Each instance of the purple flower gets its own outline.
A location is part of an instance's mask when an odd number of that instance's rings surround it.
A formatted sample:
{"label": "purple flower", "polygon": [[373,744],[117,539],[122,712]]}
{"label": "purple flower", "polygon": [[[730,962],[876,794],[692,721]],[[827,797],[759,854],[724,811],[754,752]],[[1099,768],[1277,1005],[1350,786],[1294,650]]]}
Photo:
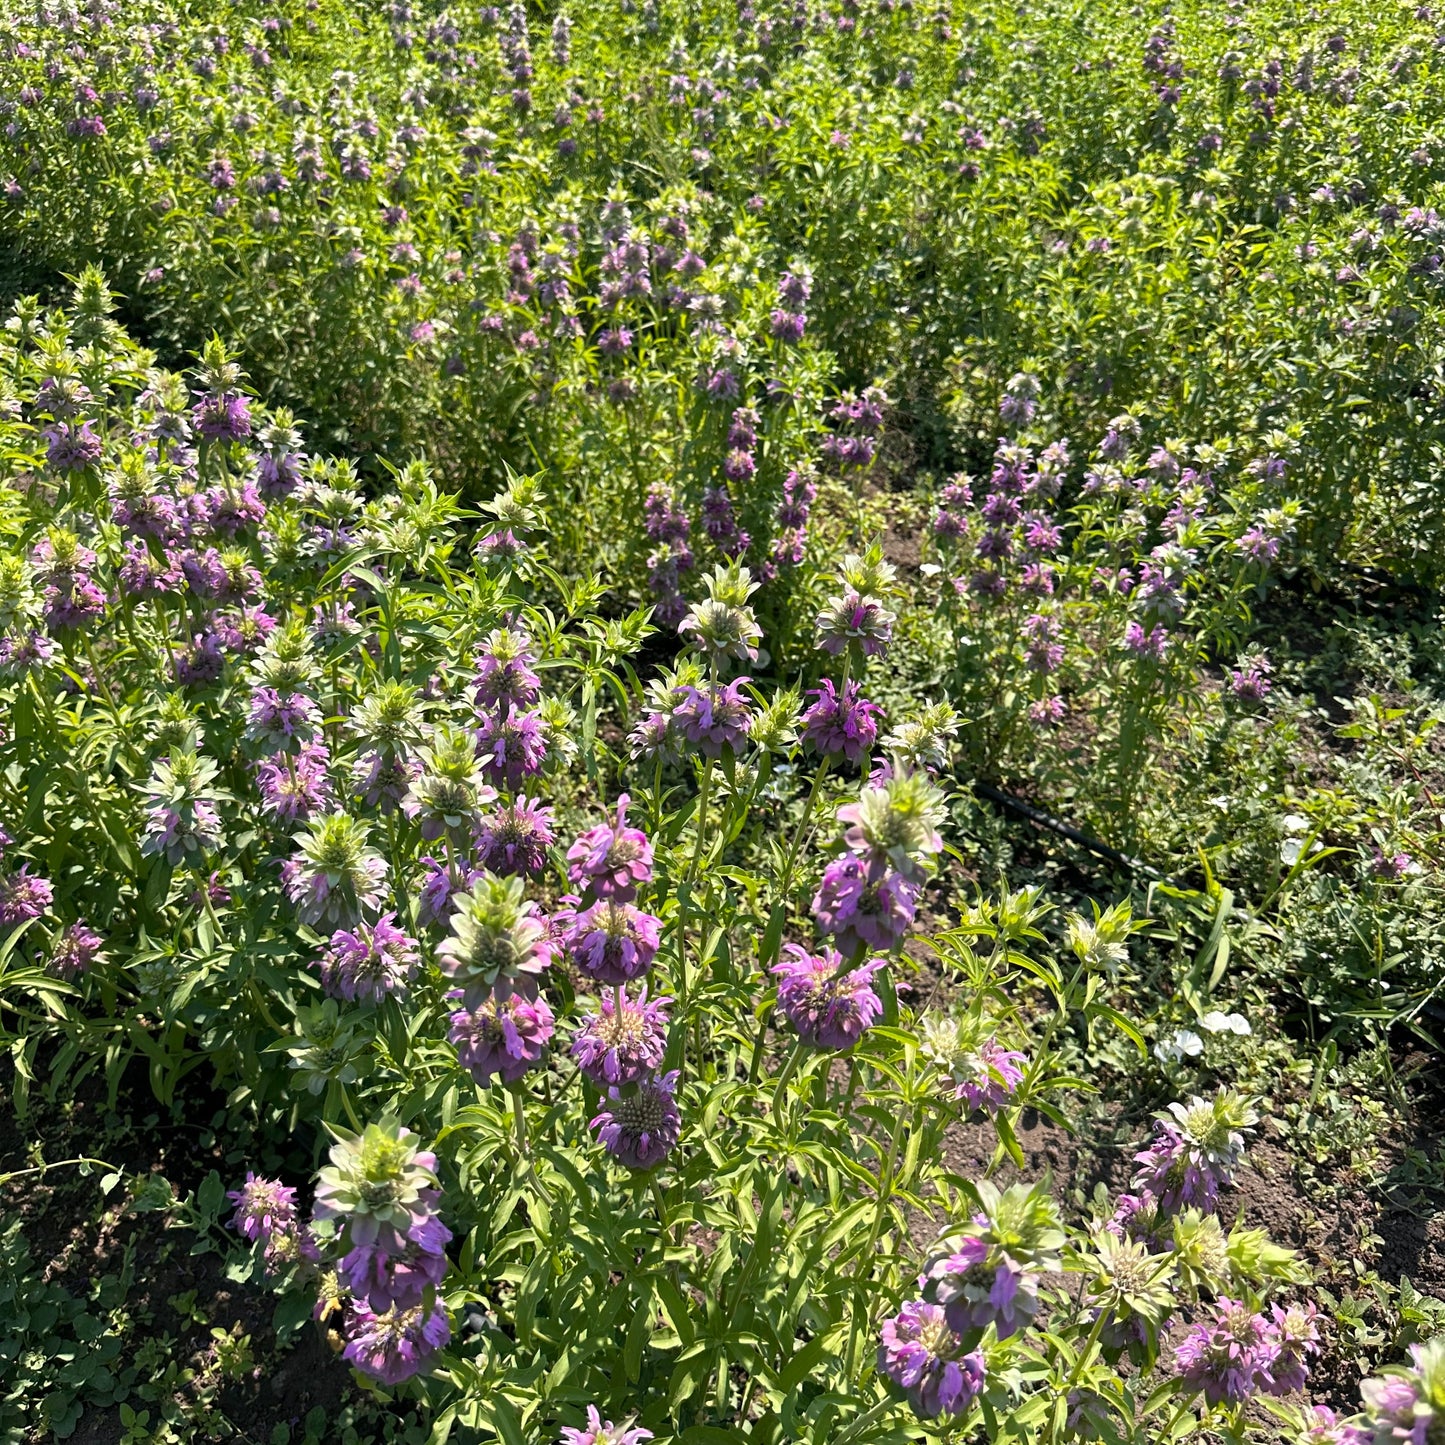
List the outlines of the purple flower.
{"label": "purple flower", "polygon": [[249,403],[245,396],[231,392],[201,395],[192,412],[195,429],[202,437],[228,442],[243,440],[251,435],[251,419]]}
{"label": "purple flower", "polygon": [[581,912],[562,910],[555,916],[564,947],[580,971],[598,983],[618,985],[640,978],[651,966],[661,939],[661,920],[613,897],[601,900]]}
{"label": "purple flower", "polygon": [[803,1041],[820,1049],[848,1049],[882,1016],[882,1002],[871,986],[872,975],[887,961],[879,957],[848,971],[844,955],[827,947],[814,956],[797,944],[787,944],[783,950],[786,957],[770,970],[778,979],[778,999],[780,1007]]}
{"label": "purple flower", "polygon": [[227,1197],[236,1209],[229,1224],[249,1241],[265,1240],[274,1232],[290,1230],[296,1224],[295,1201],[296,1190],[277,1181],[261,1177],[248,1170],[245,1183],[240,1190],[228,1192]]}
{"label": "purple flower", "polygon": [[275,750],[289,750],[307,742],[320,730],[321,712],[315,701],[304,693],[294,691],[282,692],[270,686],[257,686],[251,694],[245,736]]}
{"label": "purple flower", "polygon": [[851,956],[861,946],[887,952],[905,935],[915,916],[919,885],[879,861],[867,861],[849,853],[830,862],[825,869],[818,890],[812,902],[812,910],[820,930],[833,936],[836,945],[845,956]]}
{"label": "purple flower", "polygon": [[1309,1373],[1308,1357],[1319,1352],[1319,1335],[1316,1321],[1317,1309],[1312,1303],[1272,1306],[1272,1319],[1266,1328],[1275,1352],[1262,1387],[1271,1395],[1285,1395],[1304,1389]]}
{"label": "purple flower", "polygon": [[1024,1266],[1004,1252],[991,1251],[988,1242],[975,1236],[967,1235],[954,1241],[949,1252],[932,1259],[920,1279],[931,1301],[943,1306],[947,1323],[959,1336],[994,1325],[999,1339],[1006,1339],[1030,1323],[1038,1309],[1038,1271]]}
{"label": "purple flower", "polygon": [[817,699],[802,715],[802,740],[824,756],[841,753],[849,762],[858,763],[870,755],[878,733],[878,722],[883,710],[876,704],[863,698],[856,682],[846,680],[840,696],[830,679],[824,678],[819,687],[808,694]]}
{"label": "purple flower", "polygon": [[681,1119],[674,1096],[679,1073],[675,1070],[663,1075],[653,1076],[624,1091],[614,1086],[608,1090],[607,1106],[590,1122],[604,1148],[621,1163],[630,1168],[644,1170],[656,1167],[675,1147],[680,1137]]}
{"label": "purple flower", "polygon": [[639,885],[650,881],[652,875],[653,849],[644,831],[626,826],[626,814],[631,800],[626,793],[618,797],[614,822],[589,828],[567,849],[568,877],[590,898],[610,898],[621,902],[633,899]]}
{"label": "purple flower", "polygon": [[1214,1209],[1220,1185],[1229,1183],[1234,1166],[1242,1159],[1245,1147],[1242,1130],[1257,1122],[1257,1115],[1228,1091],[1220,1091],[1212,1102],[1195,1096],[1189,1104],[1173,1103],[1168,1115],[1155,1120],[1155,1135],[1147,1147],[1134,1157],[1139,1167],[1132,1182],[1135,1189],[1157,1197],[1161,1208],[1169,1213],[1192,1206],[1207,1212]]}
{"label": "purple flower", "polygon": [[303,822],[314,814],[326,811],[335,803],[328,771],[329,754],[324,744],[317,740],[304,745],[295,755],[283,752],[262,761],[256,770],[263,812],[285,823]]}
{"label": "purple flower", "polygon": [[55,573],[43,593],[45,623],[51,631],[83,626],[103,615],[105,607],[105,596],[90,578],[82,573]]}
{"label": "purple flower", "polygon": [[614,1424],[611,1420],[603,1422],[595,1405],[588,1405],[587,1410],[587,1426],[585,1430],[562,1426],[560,1445],[640,1445],[644,1441],[654,1438],[653,1433],[645,1429]]}
{"label": "purple flower", "polygon": [[[541,1063],[546,1047],[554,1032],[554,1017],[544,997],[531,999],[514,992],[504,999],[486,998],[472,1011],[462,1008],[450,1015],[449,1039],[457,1047],[458,1061],[480,1085],[487,1085],[495,1075],[510,1084]],[[462,990],[452,990],[447,997],[461,998]]]}
{"label": "purple flower", "polygon": [[539,773],[548,750],[542,733],[540,716],[536,713],[520,712],[509,702],[505,712],[484,714],[476,734],[478,756],[490,754],[490,761],[483,763],[483,771],[493,783],[515,789],[521,785],[525,777]]}
{"label": "purple flower", "polygon": [[354,1302],[347,1318],[348,1341],[342,1356],[359,1370],[389,1386],[396,1385],[420,1372],[450,1339],[450,1327],[446,1311],[436,1304],[429,1310],[421,1305],[407,1309],[392,1309],[378,1315],[364,1303]]}
{"label": "purple flower", "polygon": [[1241,1403],[1257,1391],[1270,1387],[1270,1370],[1277,1351],[1266,1317],[1244,1304],[1222,1296],[1211,1308],[1212,1318],[1194,1324],[1175,1350],[1175,1366],[1185,1384],[1197,1391],[1202,1391],[1208,1404]]}
{"label": "purple flower", "polygon": [[53,889],[49,879],[29,875],[29,864],[21,866],[17,871],[0,878],[0,926],[10,927],[39,917],[49,909],[53,900]]}
{"label": "purple flower", "polygon": [[981,1111],[994,1115],[1010,1103],[1023,1076],[1023,1072],[1019,1065],[1027,1061],[1027,1054],[1005,1049],[997,1039],[989,1038],[967,1059],[974,1071],[974,1077],[961,1079],[956,1086],[956,1097],[972,1111]]}
{"label": "purple flower", "polygon": [[1048,614],[1034,613],[1024,620],[1022,627],[1024,639],[1024,656],[1026,664],[1030,669],[1045,674],[1055,672],[1061,664],[1065,650],[1059,639],[1062,634],[1062,624],[1059,619]]}
{"label": "purple flower", "polygon": [[520,794],[515,800],[484,819],[478,831],[477,844],[480,861],[484,867],[496,873],[538,875],[546,864],[546,849],[554,842],[552,809]]}
{"label": "purple flower", "polygon": [[710,687],[706,695],[691,685],[678,689],[679,700],[673,708],[672,719],[677,730],[706,757],[719,758],[726,746],[736,750],[747,736],[751,726],[752,716],[749,705],[741,690],[748,677],[740,677],[722,687]]}
{"label": "purple flower", "polygon": [[600,1013],[590,1016],[574,1037],[571,1052],[581,1071],[601,1088],[634,1084],[656,1071],[665,1059],[669,997],[648,1001],[646,984],[634,1000],[619,987],[615,994],[604,992],[599,996]]}
{"label": "purple flower", "polygon": [[62,978],[72,979],[89,970],[104,943],[102,938],[81,921],[77,921],[64,929],[54,946],[49,961],[50,971]]}
{"label": "purple flower", "polygon": [[349,1001],[364,999],[378,1001],[390,995],[403,997],[420,964],[418,943],[395,926],[395,912],[389,911],[380,916],[375,924],[358,923],[353,930],[337,930],[317,963],[323,983],[329,993]]}
{"label": "purple flower", "polygon": [[1270,678],[1272,663],[1261,653],[1242,659],[1240,668],[1229,672],[1229,687],[1232,694],[1238,700],[1249,703],[1261,703],[1273,688]]}
{"label": "purple flower", "polygon": [[182,574],[172,555],[167,553],[162,560],[156,559],[142,542],[133,540],[126,544],[124,558],[116,576],[123,592],[136,599],[163,595],[177,591],[182,584]]}
{"label": "purple flower", "polygon": [[454,875],[445,864],[428,854],[419,860],[425,874],[419,893],[419,919],[422,924],[447,925],[452,910],[451,901],[454,894],[470,891],[481,878],[482,870],[464,866]]}
{"label": "purple flower", "polygon": [[1160,624],[1147,633],[1139,622],[1132,621],[1127,624],[1124,637],[1124,647],[1141,660],[1150,660],[1162,664],[1167,654],[1170,643],[1169,636]]}
{"label": "purple flower", "polygon": [[498,710],[506,703],[525,709],[535,705],[540,695],[540,678],[531,665],[536,661],[527,633],[512,627],[494,629],[478,652],[474,695],[477,706],[485,710]]}
{"label": "purple flower", "polygon": [[905,1391],[916,1414],[925,1419],[964,1413],[984,1387],[985,1365],[981,1352],[962,1353],[959,1337],[948,1327],[943,1307],[922,1301],[905,1302],[897,1316],[883,1323],[878,1360],[878,1370]]}
{"label": "purple flower", "polygon": [[428,1289],[436,1290],[445,1278],[449,1263],[444,1248],[453,1235],[436,1216],[428,1216],[408,1229],[402,1241],[390,1240],[354,1245],[337,1265],[338,1284],[375,1311],[412,1308],[422,1304]]}
{"label": "purple flower", "polygon": [[42,434],[47,443],[47,464],[59,471],[77,471],[100,461],[103,450],[103,440],[93,432],[87,420],[79,423],[67,422],[45,429]]}

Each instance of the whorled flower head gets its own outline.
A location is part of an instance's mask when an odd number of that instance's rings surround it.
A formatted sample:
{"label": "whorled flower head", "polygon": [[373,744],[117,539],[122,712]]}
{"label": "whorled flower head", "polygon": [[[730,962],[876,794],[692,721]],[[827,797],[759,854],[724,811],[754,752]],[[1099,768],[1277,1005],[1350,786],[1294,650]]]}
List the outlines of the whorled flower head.
{"label": "whorled flower head", "polygon": [[24,865],[0,879],[0,926],[8,927],[40,917],[49,909],[53,900],[53,888],[49,879],[29,874],[29,864]]}
{"label": "whorled flower head", "polygon": [[618,797],[614,821],[589,828],[567,849],[568,876],[588,899],[597,898],[627,902],[635,897],[638,886],[651,880],[653,853],[651,844],[643,830],[627,826],[626,817],[631,798],[625,793]]}
{"label": "whorled flower head", "polygon": [[315,814],[330,809],[335,801],[329,774],[329,753],[324,743],[316,740],[302,746],[295,754],[284,752],[263,760],[257,767],[257,782],[263,812],[283,823],[292,824],[305,821]]}
{"label": "whorled flower head", "polygon": [[555,950],[546,922],[535,903],[524,899],[524,881],[517,877],[502,878],[484,871],[470,890],[452,896],[451,934],[437,949],[438,967],[461,987],[470,1008],[491,994],[502,1000],[515,991],[534,998],[539,975],[552,964]]}
{"label": "whorled flower head", "polygon": [[296,1223],[295,1198],[296,1190],[277,1181],[263,1178],[248,1169],[245,1182],[241,1189],[228,1192],[227,1197],[236,1209],[229,1224],[249,1241],[264,1240],[274,1232],[289,1229]]}
{"label": "whorled flower head", "polygon": [[531,638],[519,627],[507,626],[492,630],[478,652],[474,695],[478,708],[496,710],[511,704],[523,709],[534,707],[540,695],[540,678],[531,665],[537,660],[531,650]]}
{"label": "whorled flower head", "polygon": [[197,861],[221,845],[222,833],[216,794],[211,786],[218,772],[216,762],[185,750],[173,752],[167,760],[157,761],[146,785],[147,804],[146,823],[141,844],[141,854],[162,853],[174,867],[185,861]]}
{"label": "whorled flower head", "polygon": [[494,784],[513,789],[519,788],[527,778],[540,772],[548,754],[549,745],[544,716],[540,711],[525,712],[508,703],[505,708],[482,716],[476,734],[478,751],[489,759],[483,763],[484,771]]}
{"label": "whorled flower head", "polygon": [[923,771],[907,773],[894,772],[880,785],[864,786],[856,802],[839,807],[837,817],[846,826],[845,841],[851,852],[873,862],[885,863],[911,879],[922,881],[933,856],[944,847],[939,827],[945,816],[944,796]]}
{"label": "whorled flower head", "polygon": [[1155,1139],[1134,1158],[1140,1166],[1134,1177],[1133,1187],[1154,1194],[1168,1213],[1193,1204],[1208,1211],[1214,1207],[1220,1185],[1229,1183],[1234,1168],[1244,1156],[1244,1131],[1254,1125],[1259,1117],[1247,1102],[1229,1090],[1221,1089],[1211,1101],[1195,1095],[1187,1105],[1178,1101],[1157,1118]]}
{"label": "whorled flower head", "polygon": [[709,596],[692,606],[678,628],[679,635],[706,656],[718,661],[733,658],[739,661],[757,660],[757,644],[763,636],[748,601],[758,584],[752,582],[749,570],[735,563],[729,567],[720,566],[703,579]]}
{"label": "whorled flower head", "polygon": [[640,1445],[644,1441],[654,1439],[653,1432],[625,1424],[614,1424],[611,1420],[603,1421],[596,1406],[591,1404],[587,1408],[587,1424],[585,1429],[562,1427],[560,1445]]}
{"label": "whorled flower head", "polygon": [[987,1038],[975,1050],[955,1058],[953,1068],[956,1098],[970,1110],[995,1115],[1010,1104],[1024,1075],[1020,1065],[1027,1064],[1027,1055],[1022,1052],[1007,1050],[997,1038]]}
{"label": "whorled flower head", "polygon": [[313,821],[307,831],[294,835],[298,851],[282,866],[281,881],[302,922],[309,925],[324,924],[345,928],[358,922],[364,913],[378,910],[385,895],[387,865],[379,853],[368,845],[369,831],[365,824],[339,811]]}
{"label": "whorled flower head", "polygon": [[[484,1087],[496,1076],[504,1083],[513,1083],[542,1062],[546,1047],[554,1032],[554,1017],[544,997],[530,999],[515,992],[504,998],[484,998],[472,1011],[463,1007],[450,1016],[449,1038],[457,1050],[458,1062]],[[448,996],[459,999],[463,991],[454,989]]]}
{"label": "whorled flower head", "polygon": [[919,886],[902,873],[890,871],[884,863],[868,862],[849,853],[827,864],[811,906],[818,929],[832,936],[839,950],[849,957],[861,947],[887,952],[905,936],[915,916]]}
{"label": "whorled flower head", "polygon": [[388,1386],[393,1386],[421,1372],[450,1340],[450,1325],[445,1309],[438,1304],[374,1313],[365,1303],[356,1302],[350,1308],[347,1320],[348,1341],[342,1356],[357,1369]]}
{"label": "whorled flower head", "polygon": [[1364,1432],[1377,1445],[1435,1445],[1445,1423],[1445,1336],[1436,1336],[1425,1343],[1410,1346],[1412,1366],[1388,1368],[1382,1376],[1363,1380],[1360,1388],[1364,1407]]}
{"label": "whorled flower head", "polygon": [[542,872],[546,863],[547,850],[555,840],[552,808],[520,794],[516,799],[485,817],[477,831],[477,850],[482,866],[495,873],[534,876]]}
{"label": "whorled flower head", "polygon": [[338,1283],[375,1312],[413,1308],[423,1303],[429,1290],[435,1291],[444,1281],[449,1264],[445,1249],[453,1234],[435,1215],[412,1227],[398,1249],[395,1241],[387,1239],[353,1246],[337,1265]]}
{"label": "whorled flower head", "polygon": [[641,977],[650,969],[661,940],[661,920],[629,903],[610,898],[602,900],[583,910],[560,910],[554,918],[563,947],[578,969],[597,983],[611,985],[625,984]]}
{"label": "whorled flower head", "polygon": [[367,1124],[359,1135],[336,1130],[338,1138],[329,1151],[329,1163],[319,1171],[312,1216],[319,1221],[335,1220],[347,1249],[378,1244],[396,1254],[402,1253],[408,1236],[433,1217],[437,1186],[435,1154],[418,1148],[418,1136],[391,1118]]}
{"label": "whorled flower head", "polygon": [[[66,926],[55,941],[47,965],[50,972],[64,979],[73,979],[88,971],[100,955],[104,940],[81,920]],[[0,895],[3,895],[3,884],[0,884]],[[4,904],[0,903],[0,912]]]}
{"label": "whorled flower head", "polygon": [[634,1084],[654,1073],[662,1064],[666,1052],[669,997],[648,1000],[645,984],[635,1000],[619,990],[616,994],[604,992],[599,997],[600,1012],[589,1017],[573,1038],[571,1053],[581,1071],[601,1088]]}
{"label": "whorled flower head", "polygon": [[497,799],[496,791],[487,783],[484,758],[478,755],[478,744],[471,731],[440,725],[429,744],[420,749],[420,771],[411,784],[402,808],[419,824],[422,838],[431,841],[445,836],[458,843],[480,828],[484,820],[484,809]]}
{"label": "whorled flower head", "polygon": [[896,615],[877,598],[849,589],[826,602],[816,618],[819,647],[833,655],[837,655],[852,646],[865,658],[881,654],[891,642]]}
{"label": "whorled flower head", "polygon": [[259,685],[252,691],[249,702],[245,735],[249,740],[260,744],[269,751],[295,751],[315,737],[320,730],[322,722],[320,710],[316,702],[303,692]]}
{"label": "whorled flower head", "polygon": [[1267,1318],[1244,1303],[1221,1297],[1210,1309],[1208,1319],[1193,1324],[1175,1350],[1175,1368],[1186,1386],[1203,1393],[1208,1404],[1239,1404],[1270,1385],[1270,1371],[1277,1348],[1270,1335]]}
{"label": "whorled flower head", "polygon": [[1065,1236],[1044,1182],[1028,1187],[1018,1183],[1001,1192],[987,1180],[973,1186],[984,1207],[963,1232],[944,1241],[939,1252],[926,1263],[921,1278],[925,1300],[943,1306],[949,1326],[963,1337],[992,1325],[1001,1340],[1028,1326],[1039,1308],[1038,1289],[1042,1274],[1058,1268]]}
{"label": "whorled flower head", "polygon": [[1146,1243],[1121,1236],[1106,1226],[1096,1231],[1090,1252],[1082,1256],[1089,1277],[1087,1286],[1090,1304],[1097,1310],[1106,1311],[1108,1318],[1101,1336],[1107,1346],[1118,1349],[1144,1347],[1151,1357],[1156,1350],[1159,1329],[1173,1308],[1175,1297],[1174,1263],[1171,1253],[1152,1253]]}
{"label": "whorled flower head", "polygon": [[670,726],[674,735],[695,747],[704,757],[719,758],[727,747],[736,751],[750,734],[753,718],[751,706],[742,689],[748,678],[740,677],[725,685],[711,686],[704,691],[690,685],[680,687],[670,717]]}
{"label": "whorled flower head", "polygon": [[826,946],[816,955],[793,943],[783,948],[784,958],[770,970],[778,979],[778,1004],[803,1041],[819,1049],[849,1049],[882,1015],[882,1002],[870,984],[872,977],[887,961],[879,957],[848,970],[844,955]]}
{"label": "whorled flower head", "polygon": [[898,1315],[882,1323],[878,1359],[878,1371],[904,1390],[917,1416],[926,1419],[965,1413],[984,1386],[986,1370],[982,1352],[964,1353],[960,1338],[948,1325],[943,1307],[920,1300],[904,1303]]}
{"label": "whorled flower head", "polygon": [[610,1087],[603,1109],[592,1119],[591,1124],[604,1148],[621,1163],[632,1169],[647,1170],[658,1166],[678,1143],[681,1131],[681,1117],[674,1098],[679,1073],[675,1070],[665,1074],[652,1076],[624,1089]]}
{"label": "whorled flower head", "polygon": [[337,930],[317,963],[326,991],[346,1000],[369,999],[378,1001],[387,996],[404,996],[420,965],[419,944],[395,925],[395,911],[387,911],[374,924],[358,923],[353,930]]}
{"label": "whorled flower head", "polygon": [[420,746],[423,738],[423,725],[417,691],[412,685],[399,681],[385,680],[364,696],[348,720],[347,731],[359,741],[364,749],[393,756],[408,755]]}
{"label": "whorled flower head", "polygon": [[808,694],[816,700],[802,713],[802,741],[824,756],[840,755],[850,762],[858,763],[870,755],[877,736],[882,709],[877,705],[863,698],[858,683],[846,680],[840,693],[829,679],[823,678],[818,688]]}
{"label": "whorled flower head", "polygon": [[1309,1357],[1318,1353],[1320,1348],[1316,1305],[1306,1302],[1272,1306],[1269,1330],[1275,1349],[1267,1392],[1276,1395],[1285,1395],[1304,1389],[1309,1373]]}

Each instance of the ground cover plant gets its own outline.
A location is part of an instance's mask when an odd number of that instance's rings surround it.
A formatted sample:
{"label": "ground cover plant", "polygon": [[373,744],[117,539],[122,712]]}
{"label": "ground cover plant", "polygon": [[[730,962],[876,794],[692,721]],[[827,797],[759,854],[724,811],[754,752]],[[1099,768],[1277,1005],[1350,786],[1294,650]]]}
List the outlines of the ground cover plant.
{"label": "ground cover plant", "polygon": [[811,5],[447,10],[306,4],[41,8],[0,25],[10,297],[0,344],[0,1029],[11,1111],[0,1137],[0,1428],[6,1439],[603,1442],[1141,1440],[1433,1441],[1445,1412],[1445,1146],[1440,1125],[1440,708],[1434,18],[1429,8]]}

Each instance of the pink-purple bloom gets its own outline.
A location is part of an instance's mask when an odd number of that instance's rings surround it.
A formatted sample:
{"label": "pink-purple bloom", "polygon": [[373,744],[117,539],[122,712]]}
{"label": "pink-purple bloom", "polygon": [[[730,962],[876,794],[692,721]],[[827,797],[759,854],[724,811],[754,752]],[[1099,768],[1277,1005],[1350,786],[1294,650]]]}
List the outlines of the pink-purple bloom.
{"label": "pink-purple bloom", "polygon": [[1237,1404],[1272,1386],[1271,1371],[1278,1347],[1265,1316],[1243,1303],[1222,1296],[1209,1310],[1209,1318],[1193,1324],[1175,1350],[1175,1366],[1185,1385],[1202,1392],[1208,1404]]}
{"label": "pink-purple bloom", "polygon": [[560,1445],[639,1445],[643,1442],[654,1438],[652,1431],[623,1424],[614,1424],[611,1420],[603,1421],[596,1406],[591,1404],[587,1408],[587,1425],[585,1429],[562,1427]]}
{"label": "pink-purple bloom", "polygon": [[394,910],[380,916],[374,924],[360,922],[351,930],[337,930],[317,963],[327,992],[350,1001],[365,999],[379,1001],[388,996],[404,996],[420,965],[419,944],[396,926]]}
{"label": "pink-purple bloom", "polygon": [[858,683],[846,680],[840,694],[830,679],[824,678],[818,688],[808,694],[816,700],[802,715],[802,740],[824,756],[840,754],[851,763],[858,763],[869,756],[876,741],[882,709],[876,704],[863,698]]}
{"label": "pink-purple bloom", "polygon": [[826,946],[817,954],[811,954],[797,944],[785,945],[784,958],[770,970],[778,979],[778,1004],[803,1041],[819,1049],[849,1049],[882,1015],[882,1002],[870,984],[873,976],[887,961],[878,957],[849,970],[844,955]]}
{"label": "pink-purple bloom", "polygon": [[956,1085],[956,1096],[970,1111],[981,1111],[993,1115],[1009,1105],[1023,1077],[1023,1071],[1019,1066],[1028,1060],[1024,1053],[1008,1050],[996,1038],[989,1038],[979,1045],[969,1060],[974,1072],[972,1077],[962,1078]]}
{"label": "pink-purple bloom", "polygon": [[603,1109],[590,1122],[607,1152],[627,1167],[642,1170],[651,1169],[661,1163],[677,1144],[681,1134],[681,1117],[674,1098],[679,1073],[675,1070],[665,1074],[652,1076],[627,1089],[609,1088]]}
{"label": "pink-purple bloom", "polygon": [[[554,1017],[544,997],[529,998],[515,991],[504,998],[491,997],[479,1002],[475,1009],[460,1008],[450,1016],[449,1038],[456,1048],[459,1062],[479,1084],[487,1085],[495,1075],[504,1083],[513,1083],[541,1063],[554,1030]],[[452,990],[447,997],[461,998],[462,990]]]}
{"label": "pink-purple bloom", "polygon": [[64,928],[54,945],[49,960],[50,971],[63,979],[72,979],[87,972],[99,954],[104,940],[81,920]]}
{"label": "pink-purple bloom", "polygon": [[861,946],[887,952],[907,933],[915,916],[919,889],[916,883],[879,860],[867,860],[850,853],[832,860],[825,869],[811,907],[820,930],[833,936],[837,948],[849,957]]}
{"label": "pink-purple bloom", "polygon": [[524,779],[539,773],[547,753],[546,741],[542,734],[540,716],[536,713],[518,711],[514,704],[508,703],[506,710],[483,714],[476,734],[478,755],[490,757],[481,767],[493,784],[514,789],[522,785]]}
{"label": "pink-purple bloom", "polygon": [[627,826],[626,817],[631,798],[625,793],[618,798],[613,822],[596,825],[581,834],[567,851],[568,874],[572,882],[584,891],[584,897],[629,901],[635,897],[638,886],[651,880],[654,851],[643,830]]}
{"label": "pink-purple bloom", "polygon": [[981,1351],[963,1352],[958,1335],[948,1326],[943,1307],[920,1300],[905,1302],[897,1316],[883,1322],[877,1369],[904,1390],[916,1414],[924,1419],[963,1414],[982,1390],[985,1380],[985,1364]]}
{"label": "pink-purple bloom", "polygon": [[21,866],[17,871],[0,878],[0,926],[8,927],[37,918],[49,909],[53,900],[53,890],[51,882],[43,877],[31,875],[28,864]]}
{"label": "pink-purple bloom", "polygon": [[571,1053],[581,1071],[601,1088],[635,1084],[655,1072],[662,1064],[666,1053],[669,997],[648,1000],[645,984],[635,1000],[620,989],[599,994],[599,1012],[589,1017],[573,1039]]}
{"label": "pink-purple bloom", "polygon": [[484,819],[477,833],[478,856],[484,867],[497,874],[521,874],[535,876],[544,869],[548,849],[554,841],[552,809],[536,800],[521,795]]}
{"label": "pink-purple bloom", "polygon": [[327,811],[335,804],[328,770],[329,754],[324,744],[317,740],[302,746],[295,756],[284,751],[264,760],[258,765],[257,780],[263,812],[283,823],[303,822],[315,814]]}
{"label": "pink-purple bloom", "polygon": [[435,1355],[450,1339],[450,1325],[445,1309],[436,1304],[375,1313],[363,1302],[353,1302],[347,1321],[348,1342],[342,1356],[359,1370],[390,1387],[412,1377],[428,1366]]}
{"label": "pink-purple bloom", "polygon": [[650,969],[661,940],[661,920],[614,896],[602,899],[583,910],[560,910],[553,918],[563,946],[579,970],[599,984],[618,985],[638,979]]}
{"label": "pink-purple bloom", "polygon": [[719,758],[725,748],[737,749],[748,735],[752,721],[751,709],[741,690],[748,678],[740,677],[721,687],[713,686],[705,693],[690,685],[678,689],[678,700],[672,711],[673,725],[683,738],[696,747],[705,757]]}
{"label": "pink-purple bloom", "polygon": [[289,1230],[296,1225],[295,1197],[296,1190],[277,1181],[259,1176],[248,1169],[245,1182],[241,1189],[228,1192],[227,1197],[236,1209],[229,1224],[249,1241],[266,1240],[273,1232]]}

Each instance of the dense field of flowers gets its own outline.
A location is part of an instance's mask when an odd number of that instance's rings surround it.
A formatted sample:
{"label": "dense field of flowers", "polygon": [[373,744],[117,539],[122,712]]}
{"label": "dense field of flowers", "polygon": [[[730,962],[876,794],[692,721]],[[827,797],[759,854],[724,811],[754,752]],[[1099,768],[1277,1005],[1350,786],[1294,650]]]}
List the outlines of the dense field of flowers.
{"label": "dense field of flowers", "polygon": [[[504,1445],[1232,1440],[1437,1445],[1445,1414],[1445,1154],[1436,1129],[1445,954],[1441,459],[1445,452],[1444,20],[1423,7],[809,0],[486,7],[306,0],[92,4],[0,20],[0,1001],[13,1137],[1,1134],[0,1440],[502,1441]],[[210,1334],[194,1359],[155,1323],[141,1283],[147,1217],[270,1313],[266,1345],[180,1291],[169,1309]],[[256,1401],[303,1334],[344,1378],[345,1409],[262,1411]],[[203,1152],[180,1171],[115,1149],[205,1110]],[[66,1248],[32,1259],[56,1176],[84,1197]]]}

